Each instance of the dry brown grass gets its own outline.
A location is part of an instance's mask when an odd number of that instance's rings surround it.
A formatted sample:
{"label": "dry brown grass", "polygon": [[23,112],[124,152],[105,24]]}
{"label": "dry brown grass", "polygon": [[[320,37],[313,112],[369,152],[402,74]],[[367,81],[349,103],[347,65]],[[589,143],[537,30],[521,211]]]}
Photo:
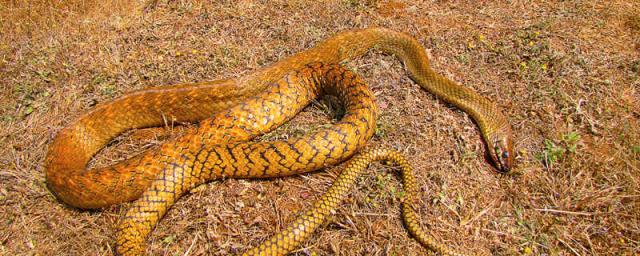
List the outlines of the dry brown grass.
{"label": "dry brown grass", "polygon": [[[313,1],[221,1],[209,3],[151,1],[142,4],[125,1],[73,1],[52,4],[47,1],[1,1],[0,6],[0,90],[0,255],[110,255],[114,239],[114,226],[127,204],[98,211],[82,211],[64,207],[45,188],[42,161],[51,138],[74,117],[96,104],[137,88],[238,76],[309,47],[339,31],[372,26],[383,26],[415,35],[430,52],[434,69],[490,97],[506,109],[516,131],[517,167],[513,176],[494,173],[483,159],[483,147],[477,129],[465,114],[445,104],[417,87],[407,76],[401,64],[391,57],[373,53],[348,64],[368,79],[382,109],[377,132],[370,144],[397,148],[414,160],[422,190],[422,203],[418,208],[424,225],[439,240],[460,248],[492,254],[625,255],[640,254],[640,3],[629,1],[481,1],[440,1],[417,3],[406,1],[349,0],[320,3]],[[244,250],[288,225],[300,209],[308,208],[337,175],[338,167],[324,171],[293,177],[259,181],[231,180],[210,183],[182,199],[169,212],[150,238],[150,253],[161,255],[227,254]],[[427,252],[408,236],[400,222],[395,177],[381,165],[375,165],[334,218],[296,253],[300,255],[418,255]],[[124,136],[97,158],[98,164],[125,159],[127,151],[160,143],[156,137],[139,142],[140,136]],[[270,136],[275,138],[303,133],[328,119],[319,108],[312,108]],[[176,135],[180,130],[167,129],[159,134]]]}

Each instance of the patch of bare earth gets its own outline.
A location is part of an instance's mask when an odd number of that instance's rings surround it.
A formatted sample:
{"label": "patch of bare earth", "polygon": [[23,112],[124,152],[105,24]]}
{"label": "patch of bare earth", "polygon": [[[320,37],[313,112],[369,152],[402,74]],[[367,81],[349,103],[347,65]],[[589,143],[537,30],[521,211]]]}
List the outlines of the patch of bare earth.
{"label": "patch of bare earth", "polygon": [[[499,175],[483,160],[484,148],[476,126],[466,114],[440,101],[412,82],[397,59],[374,52],[349,63],[349,67],[363,75],[375,92],[380,110],[377,131],[369,145],[395,148],[409,156],[417,171],[422,200],[417,207],[424,226],[436,239],[455,248],[492,254],[631,255],[640,253],[640,4],[632,1],[424,1],[298,1],[221,1],[206,3],[180,1],[135,3],[124,1],[44,1],[0,1],[0,210],[0,255],[111,255],[118,217],[127,207],[127,203],[94,212],[67,208],[50,194],[44,184],[43,158],[54,135],[77,116],[98,104],[138,88],[240,76],[307,48],[340,31],[378,25],[416,36],[429,52],[434,70],[491,98],[506,110],[516,133],[517,165],[512,175]],[[337,167],[309,174],[266,180],[226,180],[209,183],[179,200],[151,235],[148,252],[155,255],[224,255],[243,251],[281,230],[328,187],[341,168]],[[420,255],[426,253],[406,232],[400,220],[397,177],[391,169],[375,163],[333,218],[297,251],[296,255]],[[96,164],[110,164],[129,157],[131,151],[150,147],[180,133],[181,128],[171,126],[121,137],[97,157]],[[267,136],[270,140],[302,134],[330,121],[330,113],[312,106],[290,123]]]}

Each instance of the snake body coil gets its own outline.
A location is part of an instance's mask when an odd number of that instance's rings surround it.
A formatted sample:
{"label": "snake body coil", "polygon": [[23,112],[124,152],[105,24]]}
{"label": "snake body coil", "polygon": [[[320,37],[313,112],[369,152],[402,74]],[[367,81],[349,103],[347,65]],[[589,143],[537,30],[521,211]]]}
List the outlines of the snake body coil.
{"label": "snake body coil", "polygon": [[[429,69],[427,56],[418,42],[405,34],[378,28],[364,30],[341,33],[313,48],[240,78],[146,89],[130,93],[112,101],[98,106],[59,132],[50,148],[45,162],[48,188],[60,199],[71,206],[82,208],[96,208],[137,199],[120,222],[117,243],[117,253],[125,255],[143,254],[146,238],[171,205],[184,193],[204,182],[225,177],[238,178],[276,177],[306,172],[342,162],[361,149],[374,132],[376,108],[372,94],[361,78],[336,63],[359,56],[373,47],[397,55],[405,64],[411,76],[419,85],[470,114],[478,125],[489,148],[489,154],[500,170],[507,171],[511,166],[511,131],[506,119],[495,104],[467,88],[456,84]],[[293,249],[317,227],[346,194],[356,175],[365,168],[369,161],[383,159],[393,160],[402,167],[408,198],[412,198],[415,186],[407,164],[397,153],[384,150],[375,150],[360,154],[354,158],[329,191],[315,206],[288,229],[247,253],[259,255],[283,254]],[[189,130],[185,136],[115,165],[99,169],[85,170],[88,161],[114,137],[129,129],[161,125],[166,116],[182,122],[201,121],[197,129]],[[283,141],[261,142],[247,142],[253,138],[275,128],[293,117],[312,100],[324,94],[335,95],[345,106],[346,113],[339,122],[332,126],[304,136]],[[425,246],[444,253],[456,254],[434,243],[424,235],[417,225],[415,214],[403,202],[403,214],[410,232]]]}

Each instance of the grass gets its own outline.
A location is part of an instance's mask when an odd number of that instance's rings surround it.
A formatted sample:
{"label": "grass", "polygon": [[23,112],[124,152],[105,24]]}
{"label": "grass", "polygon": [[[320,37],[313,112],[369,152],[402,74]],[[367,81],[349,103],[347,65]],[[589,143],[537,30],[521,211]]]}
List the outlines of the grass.
{"label": "grass", "polygon": [[[118,218],[128,204],[97,211],[81,211],[63,206],[45,189],[43,159],[54,134],[81,113],[105,101],[139,88],[240,76],[307,48],[339,31],[380,25],[414,35],[428,49],[433,69],[495,100],[507,112],[516,133],[516,168],[511,176],[494,173],[484,159],[484,149],[477,128],[468,116],[420,89],[408,77],[401,64],[392,57],[373,52],[348,64],[363,75],[374,91],[381,111],[376,134],[369,144],[395,148],[408,155],[416,169],[422,198],[416,208],[424,226],[439,240],[461,249],[499,255],[539,254],[562,255],[632,255],[640,253],[640,18],[640,4],[627,1],[587,2],[583,1],[487,2],[480,6],[472,2],[356,1],[275,1],[265,4],[248,1],[209,3],[178,1],[69,1],[44,1],[0,2],[0,126],[0,255],[111,255]],[[149,241],[149,253],[161,255],[223,255],[243,251],[285,227],[330,185],[341,167],[331,167],[322,172],[268,180],[224,180],[205,185],[178,201],[158,226]],[[391,169],[375,163],[331,221],[300,248],[296,255],[420,255],[426,253],[405,231],[399,216],[399,184]],[[165,138],[178,136],[184,127],[169,125],[165,128],[132,132],[120,137],[94,160],[96,165],[110,164],[127,157],[128,153],[160,144]],[[298,136],[330,121],[325,107],[311,106],[288,124],[262,138],[268,140]]]}

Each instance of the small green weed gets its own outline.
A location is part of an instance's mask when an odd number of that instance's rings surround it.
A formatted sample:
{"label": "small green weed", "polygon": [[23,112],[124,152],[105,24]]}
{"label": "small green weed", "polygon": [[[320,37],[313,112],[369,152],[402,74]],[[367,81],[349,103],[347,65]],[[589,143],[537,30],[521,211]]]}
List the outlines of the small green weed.
{"label": "small green weed", "polygon": [[580,139],[580,135],[576,132],[571,132],[563,136],[562,140],[565,145],[567,149],[570,153],[575,153],[577,148],[578,143]]}
{"label": "small green weed", "polygon": [[569,154],[575,154],[580,140],[580,135],[576,132],[571,132],[562,136],[561,141],[557,143],[549,139],[545,139],[544,144],[544,149],[538,157],[541,161],[542,160],[547,168],[551,168],[555,163],[565,159]]}

